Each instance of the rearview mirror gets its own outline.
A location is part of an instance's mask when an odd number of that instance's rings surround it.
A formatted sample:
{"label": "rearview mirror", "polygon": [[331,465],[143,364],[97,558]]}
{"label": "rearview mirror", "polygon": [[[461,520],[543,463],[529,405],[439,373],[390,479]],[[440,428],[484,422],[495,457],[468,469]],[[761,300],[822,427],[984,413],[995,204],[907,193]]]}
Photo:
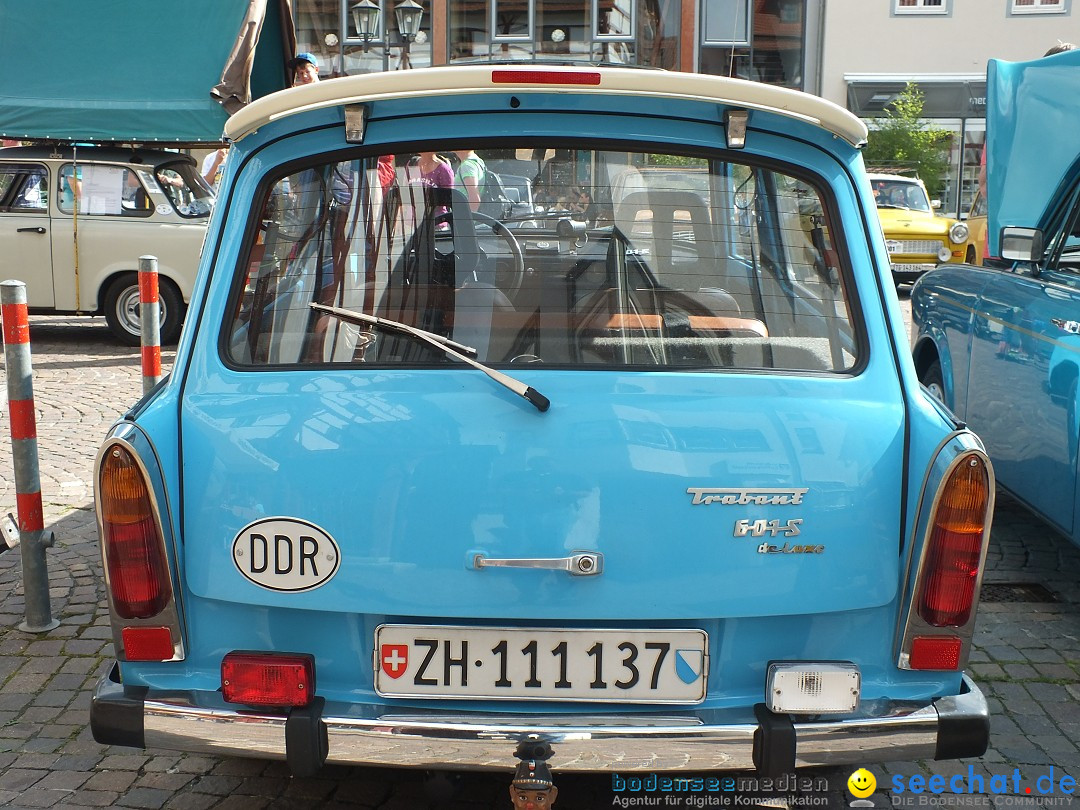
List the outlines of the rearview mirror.
{"label": "rearview mirror", "polygon": [[942,204],[940,199],[936,199],[931,201],[931,208],[936,210],[941,208]]}
{"label": "rearview mirror", "polygon": [[1002,258],[1011,261],[1035,262],[1041,259],[1044,251],[1043,234],[1039,229],[1016,227],[1003,227],[1001,234],[1001,244],[1000,253]]}

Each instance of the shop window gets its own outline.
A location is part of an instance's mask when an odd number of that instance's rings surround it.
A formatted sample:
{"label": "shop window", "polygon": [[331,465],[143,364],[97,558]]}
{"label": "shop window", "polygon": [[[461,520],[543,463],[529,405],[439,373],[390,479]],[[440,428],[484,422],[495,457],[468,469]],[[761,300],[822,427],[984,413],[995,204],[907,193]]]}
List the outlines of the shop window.
{"label": "shop window", "polygon": [[[800,89],[803,83],[804,42],[805,26],[801,4],[782,0],[704,0],[702,45],[699,69],[702,73],[735,77]],[[745,34],[751,38],[744,44],[739,39]]]}
{"label": "shop window", "polygon": [[949,10],[947,0],[895,0],[894,7],[895,14],[948,14]]}
{"label": "shop window", "polygon": [[1060,13],[1065,11],[1065,0],[1011,0],[1011,14]]}
{"label": "shop window", "polygon": [[603,40],[633,40],[635,32],[634,17],[634,0],[593,0],[593,19],[594,25],[593,38]]}
{"label": "shop window", "polygon": [[530,61],[554,56],[574,60],[655,66],[670,69],[677,67],[679,31],[681,12],[679,0],[485,0],[449,0],[448,11],[450,62],[482,59]]}
{"label": "shop window", "polygon": [[497,41],[529,41],[533,40],[534,18],[534,6],[527,0],[492,0],[491,5],[492,17],[491,24],[492,38]]}

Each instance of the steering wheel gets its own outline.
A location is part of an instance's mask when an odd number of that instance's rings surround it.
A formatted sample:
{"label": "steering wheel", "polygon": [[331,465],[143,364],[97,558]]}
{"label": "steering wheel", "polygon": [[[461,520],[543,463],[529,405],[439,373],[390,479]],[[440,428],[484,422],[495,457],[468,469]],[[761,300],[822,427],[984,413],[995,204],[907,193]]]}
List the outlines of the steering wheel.
{"label": "steering wheel", "polygon": [[[524,254],[520,243],[513,232],[503,223],[495,218],[479,212],[473,211],[471,215],[474,221],[491,227],[494,234],[503,239],[512,257],[513,265],[509,273],[510,277],[509,283],[496,285],[511,301],[521,288],[524,282],[525,274],[525,265]],[[452,213],[448,211],[437,215],[434,220],[436,226],[443,222],[452,222]]]}

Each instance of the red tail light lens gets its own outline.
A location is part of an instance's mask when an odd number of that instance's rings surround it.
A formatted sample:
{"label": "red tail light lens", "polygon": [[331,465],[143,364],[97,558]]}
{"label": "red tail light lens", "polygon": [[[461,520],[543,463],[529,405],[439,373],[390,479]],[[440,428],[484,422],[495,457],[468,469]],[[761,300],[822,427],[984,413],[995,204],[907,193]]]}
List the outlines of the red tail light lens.
{"label": "red tail light lens", "polygon": [[315,686],[315,674],[314,661],[311,655],[232,652],[225,656],[222,662],[222,690],[224,699],[231,703],[259,706],[283,707],[288,706],[304,706],[310,703],[314,696]]}
{"label": "red tail light lens", "polygon": [[131,453],[121,446],[113,446],[106,452],[100,471],[99,494],[103,528],[103,540],[115,612],[122,618],[148,618],[157,615],[165,608],[172,596],[170,580],[162,539],[156,523],[146,482],[139,467]]}
{"label": "red tail light lens", "polygon": [[923,573],[924,581],[918,612],[925,621],[934,627],[954,627],[966,624],[971,616],[985,535],[985,524],[990,495],[988,471],[982,458],[973,454],[964,458],[954,469],[946,483],[935,513]]}
{"label": "red tail light lens", "polygon": [[174,655],[174,647],[170,629],[166,627],[124,627],[122,633],[125,659],[129,661],[166,661],[172,659]]}
{"label": "red tail light lens", "polygon": [[960,656],[963,644],[962,639],[955,637],[915,637],[912,642],[910,658],[910,668],[914,670],[948,670],[953,671],[959,668]]}

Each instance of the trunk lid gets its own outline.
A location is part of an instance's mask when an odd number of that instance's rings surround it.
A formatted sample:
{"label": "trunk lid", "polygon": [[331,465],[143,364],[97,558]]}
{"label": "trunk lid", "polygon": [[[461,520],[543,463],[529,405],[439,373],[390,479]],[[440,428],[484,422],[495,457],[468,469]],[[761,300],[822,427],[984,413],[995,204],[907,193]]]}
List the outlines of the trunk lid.
{"label": "trunk lid", "polygon": [[[538,599],[551,619],[739,617],[849,610],[883,605],[895,597],[903,440],[901,398],[875,375],[824,378],[713,374],[544,372],[516,375],[552,399],[551,411],[542,414],[475,371],[454,371],[215,374],[211,383],[191,378],[182,413],[184,457],[184,553],[188,560],[217,559],[217,565],[186,565],[187,585],[197,596],[246,603],[387,616],[536,617]],[[600,552],[605,570],[597,576],[570,576],[565,572],[471,567],[473,558],[562,558],[576,551]],[[296,579],[302,547],[307,557],[305,579]]]}

